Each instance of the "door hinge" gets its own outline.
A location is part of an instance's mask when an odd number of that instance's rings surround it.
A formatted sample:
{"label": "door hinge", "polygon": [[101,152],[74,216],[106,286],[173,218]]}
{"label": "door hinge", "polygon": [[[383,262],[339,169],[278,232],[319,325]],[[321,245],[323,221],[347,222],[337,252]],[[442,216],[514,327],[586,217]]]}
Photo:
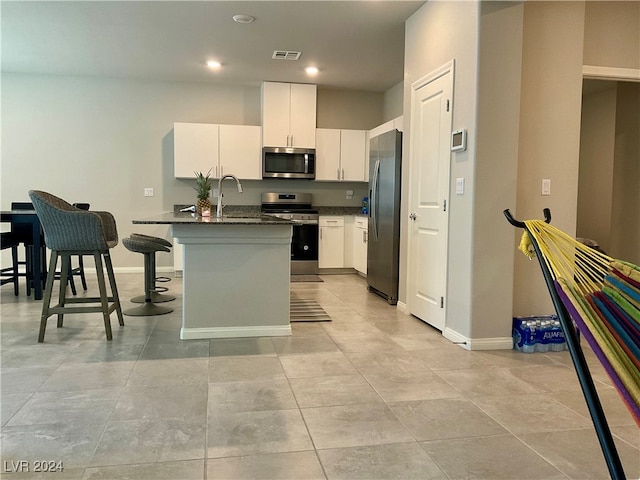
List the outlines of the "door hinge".
{"label": "door hinge", "polygon": [[446,212],[447,210],[447,202],[446,198],[443,202],[443,211]]}
{"label": "door hinge", "polygon": [[450,108],[450,101],[448,98],[446,101],[446,111],[449,112]]}
{"label": "door hinge", "polygon": [[444,308],[444,297],[441,297],[440,300],[440,308]]}

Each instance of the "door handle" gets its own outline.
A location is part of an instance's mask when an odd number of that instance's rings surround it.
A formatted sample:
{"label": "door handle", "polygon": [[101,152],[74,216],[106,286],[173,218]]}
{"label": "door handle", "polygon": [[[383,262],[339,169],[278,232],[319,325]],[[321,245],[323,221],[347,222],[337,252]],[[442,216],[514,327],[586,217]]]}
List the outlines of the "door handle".
{"label": "door handle", "polygon": [[415,213],[411,213],[409,216],[410,219],[414,221],[417,219],[417,215]]}

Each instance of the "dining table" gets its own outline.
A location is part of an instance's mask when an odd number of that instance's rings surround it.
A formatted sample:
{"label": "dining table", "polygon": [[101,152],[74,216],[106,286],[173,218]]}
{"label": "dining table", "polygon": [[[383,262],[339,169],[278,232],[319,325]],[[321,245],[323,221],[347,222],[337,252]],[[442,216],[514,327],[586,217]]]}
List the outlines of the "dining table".
{"label": "dining table", "polygon": [[[44,265],[46,257],[38,252],[45,252],[45,247],[42,232],[42,227],[35,210],[4,210],[0,212],[0,222],[16,224],[26,224],[30,225],[32,232],[34,254],[32,264],[32,272],[26,272],[32,274],[35,300],[41,300],[43,295]],[[27,282],[30,278],[27,274]]]}

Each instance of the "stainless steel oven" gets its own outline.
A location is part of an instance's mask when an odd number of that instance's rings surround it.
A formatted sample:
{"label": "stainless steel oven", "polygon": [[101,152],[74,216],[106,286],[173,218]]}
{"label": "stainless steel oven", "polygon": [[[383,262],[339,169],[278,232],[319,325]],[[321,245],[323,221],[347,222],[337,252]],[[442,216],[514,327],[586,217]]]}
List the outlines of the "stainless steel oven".
{"label": "stainless steel oven", "polygon": [[318,243],[319,239],[318,212],[312,208],[312,195],[308,193],[270,193],[262,193],[262,213],[293,220],[297,222],[293,227],[293,232],[291,250],[291,274],[318,274]]}

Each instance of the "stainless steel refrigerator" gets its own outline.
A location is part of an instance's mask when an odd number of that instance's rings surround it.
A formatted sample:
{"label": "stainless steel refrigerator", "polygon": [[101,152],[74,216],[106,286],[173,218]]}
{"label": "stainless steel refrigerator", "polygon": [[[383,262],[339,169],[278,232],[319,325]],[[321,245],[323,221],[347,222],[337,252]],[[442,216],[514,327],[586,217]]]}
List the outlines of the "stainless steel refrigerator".
{"label": "stainless steel refrigerator", "polygon": [[367,281],[369,290],[387,299],[388,303],[393,305],[397,303],[399,274],[400,212],[401,165],[402,143],[402,133],[395,129],[370,139],[369,190],[368,248],[367,255]]}

